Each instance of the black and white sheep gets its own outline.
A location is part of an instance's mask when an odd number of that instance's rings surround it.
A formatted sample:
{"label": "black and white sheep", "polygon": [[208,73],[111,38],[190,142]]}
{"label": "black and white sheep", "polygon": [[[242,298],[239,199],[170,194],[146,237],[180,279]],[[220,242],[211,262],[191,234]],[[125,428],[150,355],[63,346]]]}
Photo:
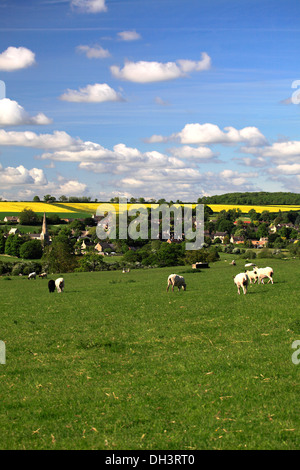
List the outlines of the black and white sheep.
{"label": "black and white sheep", "polygon": [[59,293],[63,292],[65,284],[64,283],[64,278],[61,277],[61,278],[56,279],[55,284],[58,294]]}

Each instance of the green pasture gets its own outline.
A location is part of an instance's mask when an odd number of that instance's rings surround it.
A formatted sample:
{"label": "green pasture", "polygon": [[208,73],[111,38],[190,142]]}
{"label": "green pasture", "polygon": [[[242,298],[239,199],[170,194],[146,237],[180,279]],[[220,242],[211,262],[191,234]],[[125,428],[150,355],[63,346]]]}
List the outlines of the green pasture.
{"label": "green pasture", "polygon": [[[272,266],[274,270],[274,284],[250,285],[247,295],[238,295],[232,276],[244,270],[245,260],[237,260],[237,266],[231,266],[223,260],[198,273],[187,267],[134,270],[124,274],[120,271],[65,274],[65,293],[48,293],[47,280],[28,281],[25,277],[0,278],[1,317],[0,338],[6,345],[6,364],[0,364],[0,449],[196,450],[201,449],[300,449],[300,424],[299,388],[300,366],[292,363],[292,342],[300,339],[300,260],[259,260],[259,266]],[[185,275],[187,291],[166,291],[167,276],[174,272]]]}

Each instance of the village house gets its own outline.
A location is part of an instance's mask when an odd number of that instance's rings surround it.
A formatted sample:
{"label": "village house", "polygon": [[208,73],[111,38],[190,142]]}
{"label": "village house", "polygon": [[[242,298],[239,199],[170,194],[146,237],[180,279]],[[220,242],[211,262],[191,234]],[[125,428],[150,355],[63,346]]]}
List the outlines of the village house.
{"label": "village house", "polygon": [[27,234],[30,239],[33,240],[41,240],[41,234],[29,233]]}
{"label": "village house", "polygon": [[8,233],[8,235],[13,235],[20,234],[20,232],[18,228],[11,228]]}
{"label": "village house", "polygon": [[5,221],[3,222],[10,223],[19,223],[20,219],[19,221],[19,217],[13,216],[6,216],[3,220]]}
{"label": "village house", "polygon": [[230,239],[230,243],[235,244],[243,244],[244,242],[244,238],[240,236],[236,236],[232,235]]}
{"label": "village house", "polygon": [[268,242],[268,238],[267,237],[263,237],[258,240],[251,240],[252,246],[256,248],[261,248],[266,247],[266,246]]}
{"label": "village house", "polygon": [[283,224],[271,225],[269,228],[270,233],[275,233],[279,230],[284,227],[289,228],[297,228],[291,223],[285,223]]}
{"label": "village house", "polygon": [[96,244],[95,249],[96,250],[100,253],[98,254],[104,254],[105,250],[109,249],[110,250],[114,251],[115,248],[113,244],[112,243],[104,242],[101,241]]}
{"label": "village house", "polygon": [[217,239],[218,237],[222,242],[223,243],[225,237],[229,235],[228,234],[227,232],[215,232],[212,236],[213,241]]}

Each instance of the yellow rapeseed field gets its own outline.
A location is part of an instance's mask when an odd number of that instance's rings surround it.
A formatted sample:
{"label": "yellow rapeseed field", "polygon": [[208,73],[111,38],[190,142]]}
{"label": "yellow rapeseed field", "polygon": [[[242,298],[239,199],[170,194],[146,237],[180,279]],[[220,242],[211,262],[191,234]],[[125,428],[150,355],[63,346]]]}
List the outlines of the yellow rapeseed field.
{"label": "yellow rapeseed field", "polygon": [[56,213],[71,212],[62,207],[57,206],[53,206],[49,204],[41,202],[8,202],[0,201],[0,213],[14,213],[19,214],[22,210],[26,209],[30,209],[38,213],[50,213],[48,212]]}
{"label": "yellow rapeseed field", "polygon": [[[50,204],[42,202],[18,202],[0,201],[0,213],[13,213],[18,214],[25,209],[30,209],[38,213],[56,213],[63,214],[85,212],[85,213],[96,214],[97,208],[102,203],[60,203]],[[296,211],[300,211],[300,205],[252,205],[215,204],[214,204],[207,204],[216,214],[222,210],[239,209],[244,213],[248,213],[252,209],[254,209],[260,213],[264,211],[276,212],[280,211],[284,212],[292,210]],[[132,208],[138,208],[141,204],[133,204],[127,203],[127,209]],[[118,214],[119,209],[124,210],[124,205],[120,207],[118,204],[112,204]],[[148,207],[157,207],[157,204],[144,203],[144,206]],[[196,207],[195,203],[192,207]]]}

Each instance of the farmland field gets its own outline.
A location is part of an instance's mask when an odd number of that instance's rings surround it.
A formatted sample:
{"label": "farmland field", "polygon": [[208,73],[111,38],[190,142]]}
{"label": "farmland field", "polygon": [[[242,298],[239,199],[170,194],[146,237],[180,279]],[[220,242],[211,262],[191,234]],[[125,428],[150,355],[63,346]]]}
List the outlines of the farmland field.
{"label": "farmland field", "polygon": [[[292,362],[292,342],[300,339],[300,293],[299,288],[300,260],[261,260],[260,265],[273,266],[275,284],[251,285],[246,296],[238,295],[231,276],[244,270],[244,260],[238,260],[234,268],[224,258],[206,270],[195,272],[188,267],[134,270],[129,273],[111,272],[65,274],[66,288],[63,294],[49,294],[46,280],[29,281],[20,277],[0,278],[1,314],[1,339],[6,343],[6,364],[0,364],[0,449],[96,449],[119,450],[273,449],[298,449],[300,444],[299,366]],[[172,271],[184,275],[187,283],[187,291],[166,291],[166,278]]]}
{"label": "farmland field", "polygon": [[[48,214],[58,214],[61,218],[65,217],[72,218],[84,218],[96,213],[97,209],[101,203],[100,202],[94,203],[54,203],[50,204],[43,202],[8,202],[0,201],[0,219],[2,219],[6,216],[17,215],[24,209],[30,209],[39,214],[47,213]],[[255,205],[246,205],[214,204],[207,204],[213,211],[217,213],[223,210],[227,211],[231,209],[238,208],[245,214],[254,209],[260,213],[266,210],[272,212],[279,212],[277,211],[287,212],[291,210],[300,211],[300,205],[267,205],[263,206]],[[117,204],[112,204],[117,212],[124,209]],[[157,207],[157,204],[145,203],[145,207]],[[127,208],[132,207],[137,207],[140,205],[127,203]],[[193,203],[193,207],[197,206]]]}

